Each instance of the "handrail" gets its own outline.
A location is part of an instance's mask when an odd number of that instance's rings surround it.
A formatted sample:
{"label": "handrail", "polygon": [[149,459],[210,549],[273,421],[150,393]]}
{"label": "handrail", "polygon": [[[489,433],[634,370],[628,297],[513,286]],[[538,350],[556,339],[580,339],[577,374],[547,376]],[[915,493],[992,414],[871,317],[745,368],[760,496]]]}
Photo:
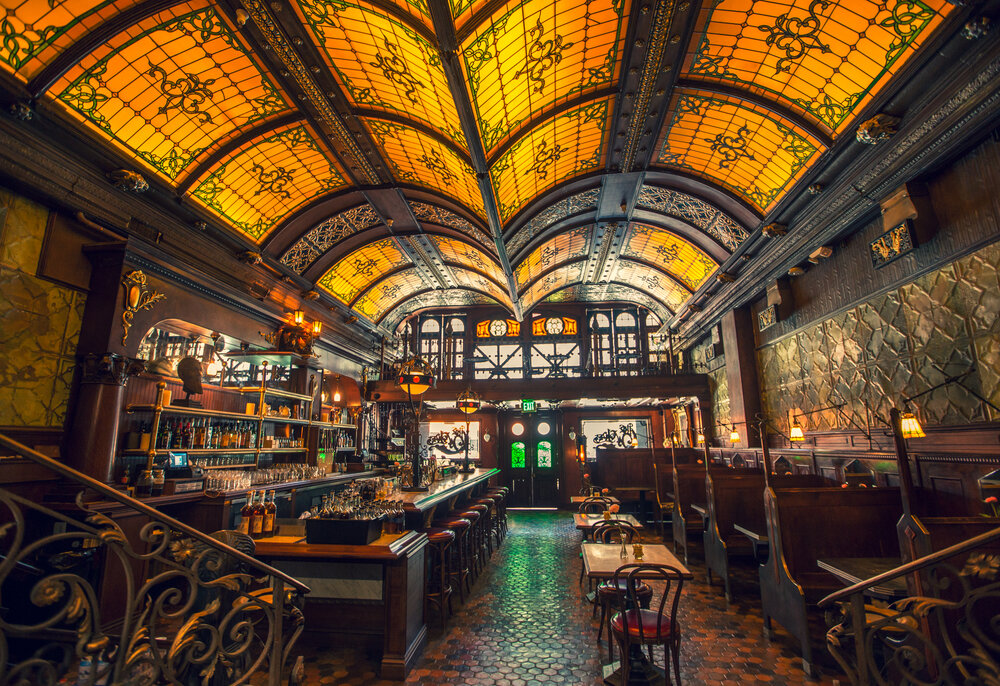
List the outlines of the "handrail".
{"label": "handrail", "polygon": [[12,450],[26,458],[68,478],[78,482],[114,501],[123,504],[202,542],[260,570],[270,576],[278,578],[302,593],[308,593],[312,590],[300,581],[277,569],[268,565],[181,522],[87,475],[42,454],[1,433],[0,444]]}
{"label": "handrail", "polygon": [[827,596],[818,602],[818,606],[821,607],[891,579],[918,571],[950,557],[976,548],[984,544],[1000,538],[1000,526],[994,529],[900,566],[877,576],[864,580]]}

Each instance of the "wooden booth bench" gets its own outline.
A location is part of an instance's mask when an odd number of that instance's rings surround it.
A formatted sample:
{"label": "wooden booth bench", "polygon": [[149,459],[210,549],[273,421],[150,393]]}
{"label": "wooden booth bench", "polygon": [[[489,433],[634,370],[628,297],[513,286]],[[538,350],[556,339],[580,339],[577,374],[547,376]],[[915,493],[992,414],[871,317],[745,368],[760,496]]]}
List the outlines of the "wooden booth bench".
{"label": "wooden booth bench", "polygon": [[[714,469],[705,477],[707,517],[703,534],[708,583],[712,584],[713,572],[724,580],[726,602],[732,601],[729,570],[729,556],[755,554],[755,545],[742,533],[736,530],[736,525],[740,525],[749,530],[763,532],[767,530],[764,503],[765,478],[763,472],[749,473],[742,470],[722,470]],[[784,476],[771,476],[770,483],[773,488],[818,487],[830,484],[824,477],[814,475],[788,475]]]}
{"label": "wooden booth bench", "polygon": [[711,465],[707,473],[704,464],[676,464],[673,470],[673,500],[672,525],[673,547],[675,554],[680,546],[685,564],[688,562],[688,535],[692,533],[702,533],[704,521],[694,507],[699,507],[704,511],[706,504],[706,473],[747,474],[760,473],[753,469],[733,469],[723,466]]}
{"label": "wooden booth bench", "polygon": [[813,675],[813,662],[807,615],[807,604],[813,604],[826,595],[845,586],[835,577],[817,567],[817,560],[825,558],[899,558],[899,546],[896,534],[896,524],[903,512],[899,488],[768,488],[764,495],[770,550],[769,558],[759,571],[764,629],[770,639],[772,619],[776,619],[801,645],[804,671]]}

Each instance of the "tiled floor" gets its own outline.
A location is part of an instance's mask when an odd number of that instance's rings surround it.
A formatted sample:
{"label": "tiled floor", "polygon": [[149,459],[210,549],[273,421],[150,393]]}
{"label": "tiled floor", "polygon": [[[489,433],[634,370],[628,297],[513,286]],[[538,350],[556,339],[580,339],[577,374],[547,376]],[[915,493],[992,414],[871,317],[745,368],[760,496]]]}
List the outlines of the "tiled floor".
{"label": "tiled floor", "polygon": [[[571,514],[551,512],[518,512],[510,514],[510,534],[494,556],[491,567],[478,581],[466,606],[458,609],[444,636],[434,627],[422,661],[412,670],[406,683],[433,686],[445,684],[516,686],[555,684],[582,685],[601,684],[601,662],[607,658],[607,643],[596,643],[596,623],[578,585],[580,533],[573,529]],[[684,633],[681,650],[682,683],[694,685],[763,683],[774,684],[834,684],[830,675],[814,681],[805,677],[791,639],[779,633],[773,643],[763,638],[755,569],[751,560],[738,570],[734,603],[727,609],[720,585],[707,586],[699,548],[697,544],[689,566],[696,579],[685,586],[680,611]],[[397,683],[377,679],[374,659],[351,649],[320,650],[304,641],[299,646],[306,658],[306,685],[346,684],[366,686]]]}

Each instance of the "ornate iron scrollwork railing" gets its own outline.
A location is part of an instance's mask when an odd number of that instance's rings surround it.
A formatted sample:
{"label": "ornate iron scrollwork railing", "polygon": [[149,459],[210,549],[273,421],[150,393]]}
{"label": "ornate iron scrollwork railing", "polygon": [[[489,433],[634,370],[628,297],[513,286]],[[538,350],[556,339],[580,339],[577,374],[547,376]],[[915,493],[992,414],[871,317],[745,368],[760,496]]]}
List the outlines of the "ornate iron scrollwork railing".
{"label": "ornate iron scrollwork railing", "polygon": [[[899,684],[983,686],[1000,684],[1000,553],[1000,527],[836,592],[819,601],[820,607],[830,607],[827,637],[828,648],[853,684]],[[888,604],[877,605],[866,601],[866,591],[892,580],[906,578],[911,596]]]}
{"label": "ornate iron scrollwork railing", "polygon": [[[246,541],[228,531],[211,537],[143,503],[0,434],[0,445],[62,476],[76,490],[75,507],[41,504],[0,487],[0,686],[54,686],[59,683],[123,685],[234,686],[251,683],[277,686],[285,680],[291,685],[301,679],[301,659],[289,666],[291,652],[303,628],[302,599],[309,587],[247,554]],[[131,538],[114,520],[92,509],[92,494],[105,501],[113,501],[150,518]]]}

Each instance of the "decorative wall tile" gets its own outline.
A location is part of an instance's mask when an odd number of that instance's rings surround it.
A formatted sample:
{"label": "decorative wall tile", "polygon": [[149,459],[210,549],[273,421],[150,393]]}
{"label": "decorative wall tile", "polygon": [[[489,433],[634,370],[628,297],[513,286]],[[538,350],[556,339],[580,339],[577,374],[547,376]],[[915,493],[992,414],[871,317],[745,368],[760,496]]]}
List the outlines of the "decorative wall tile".
{"label": "decorative wall tile", "polygon": [[34,273],[37,266],[49,213],[43,207],[29,200],[0,189],[0,246],[0,265],[13,269]]}
{"label": "decorative wall tile", "polygon": [[[757,357],[763,407],[768,414],[777,418],[788,417],[788,412],[844,403],[843,411],[861,426],[887,419],[889,408],[901,405],[903,397],[913,396],[974,367],[975,371],[962,379],[964,385],[1000,406],[1000,326],[997,314],[1000,303],[1000,244],[994,244],[907,284],[759,348]],[[921,420],[928,425],[960,425],[1000,418],[963,386],[954,383],[919,397],[913,403]],[[846,429],[850,422],[837,411],[825,410],[800,419],[807,431]]]}

